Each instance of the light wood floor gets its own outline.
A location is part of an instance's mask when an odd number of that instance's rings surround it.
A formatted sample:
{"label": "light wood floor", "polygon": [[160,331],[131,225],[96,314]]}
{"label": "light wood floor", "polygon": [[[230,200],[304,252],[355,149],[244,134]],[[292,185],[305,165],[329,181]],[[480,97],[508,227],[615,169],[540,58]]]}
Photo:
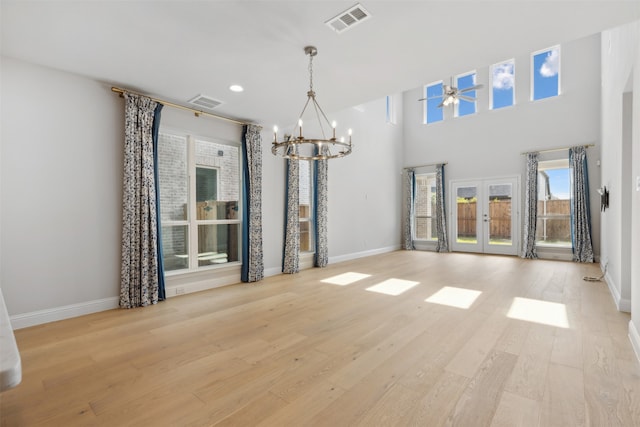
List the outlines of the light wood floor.
{"label": "light wood floor", "polygon": [[[257,284],[243,284],[177,297],[152,307],[129,310],[115,310],[16,331],[23,362],[23,384],[0,395],[1,426],[212,426],[440,426],[640,426],[640,368],[627,336],[629,315],[617,312],[604,282],[583,282],[582,276],[599,276],[597,265],[466,254],[439,254],[427,252],[395,252],[285,276],[270,277]],[[481,291],[468,309],[426,301],[444,287]],[[342,286],[322,281],[349,272],[370,276]],[[388,295],[413,282],[417,284],[399,295]],[[531,321],[552,322],[556,327]],[[460,303],[464,298],[442,301]],[[514,319],[524,314],[531,320]]]}

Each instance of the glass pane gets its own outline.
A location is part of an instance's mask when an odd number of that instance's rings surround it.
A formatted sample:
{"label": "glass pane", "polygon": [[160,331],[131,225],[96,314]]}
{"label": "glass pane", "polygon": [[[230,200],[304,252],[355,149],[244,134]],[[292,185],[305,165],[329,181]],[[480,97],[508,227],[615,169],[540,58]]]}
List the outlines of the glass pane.
{"label": "glass pane", "polygon": [[[476,101],[468,101],[460,98],[457,109],[457,116],[463,116],[473,114],[476,112]],[[457,78],[457,88],[461,90],[472,87],[475,85],[476,74],[474,73],[463,76]],[[463,95],[473,98],[477,97],[476,96],[476,90],[472,90],[464,93]]]}
{"label": "glass pane", "polygon": [[316,250],[312,246],[312,240],[310,230],[311,229],[309,221],[301,221],[299,225],[300,227],[300,252],[307,252]]}
{"label": "glass pane", "polygon": [[187,142],[185,137],[177,136],[168,134],[160,133],[158,143],[158,163],[160,202],[161,221],[178,221],[187,219],[188,182],[187,163]]}
{"label": "glass pane", "polygon": [[415,216],[415,238],[421,240],[437,240],[437,230],[435,226],[436,222],[436,187],[435,174],[422,174],[416,176],[416,191],[414,204]]}
{"label": "glass pane", "polygon": [[536,100],[556,96],[559,94],[560,51],[558,46],[549,50],[533,55],[532,61],[533,63],[533,99]]}
{"label": "glass pane", "polygon": [[571,247],[570,196],[570,172],[567,159],[561,160],[540,162],[538,176],[538,212],[536,234],[536,244],[541,245],[563,247]]}
{"label": "glass pane", "polygon": [[489,245],[512,245],[511,226],[512,190],[512,184],[499,184],[495,185],[489,185],[489,241]]}
{"label": "glass pane", "polygon": [[443,98],[443,91],[442,82],[437,83],[426,87],[425,95],[427,99],[425,100],[426,104],[426,124],[437,122],[443,120],[443,109],[437,106],[442,102]]}
{"label": "glass pane", "polygon": [[188,226],[184,225],[178,226],[162,226],[162,233],[163,257],[165,271],[184,269],[188,269]]}
{"label": "glass pane", "polygon": [[562,217],[542,217],[538,216],[536,230],[536,244],[548,246],[567,247],[571,248],[570,216]]}
{"label": "glass pane", "polygon": [[458,243],[462,243],[477,244],[477,187],[459,187],[457,190],[457,234],[456,238]]}
{"label": "glass pane", "polygon": [[196,140],[195,145],[196,155],[196,180],[197,220],[213,219],[238,218],[238,206],[240,190],[240,176],[239,153],[238,147],[209,141]]}
{"label": "glass pane", "polygon": [[311,212],[310,213],[311,199],[311,189],[310,166],[310,161],[306,160],[298,160],[299,170],[299,197],[300,213],[299,211],[300,218],[310,218]]}
{"label": "glass pane", "polygon": [[492,68],[492,104],[491,109],[497,109],[514,105],[514,90],[515,72],[514,61],[509,61],[499,64],[495,64]]}
{"label": "glass pane", "polygon": [[213,225],[198,225],[198,266],[208,266],[212,265],[238,261],[239,243],[239,224],[217,224]]}

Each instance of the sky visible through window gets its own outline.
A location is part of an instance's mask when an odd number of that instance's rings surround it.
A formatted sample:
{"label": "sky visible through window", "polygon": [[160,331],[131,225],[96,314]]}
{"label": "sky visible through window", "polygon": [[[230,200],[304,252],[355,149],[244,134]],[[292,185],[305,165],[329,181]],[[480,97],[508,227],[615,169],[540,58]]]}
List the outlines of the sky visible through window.
{"label": "sky visible through window", "polygon": [[533,55],[533,100],[537,100],[559,95],[560,50],[558,46],[550,49]]}
{"label": "sky visible through window", "polygon": [[442,82],[438,82],[430,85],[426,87],[426,123],[428,124],[444,120],[443,119],[443,110],[437,106],[442,102],[443,91]]}
{"label": "sky visible through window", "polygon": [[[466,101],[461,99],[458,105],[458,116],[463,116],[473,114],[476,112],[476,102]],[[459,90],[465,89],[471,87],[475,85],[475,73],[471,73],[457,78],[457,86]],[[474,98],[476,97],[476,90],[464,92],[464,95]]]}
{"label": "sky visible through window", "polygon": [[492,109],[497,109],[514,105],[514,91],[515,73],[514,60],[498,64],[495,64],[492,68]]}
{"label": "sky visible through window", "polygon": [[544,170],[549,177],[549,184],[551,193],[555,199],[570,199],[570,185],[569,168],[563,168],[561,169],[550,169]]}

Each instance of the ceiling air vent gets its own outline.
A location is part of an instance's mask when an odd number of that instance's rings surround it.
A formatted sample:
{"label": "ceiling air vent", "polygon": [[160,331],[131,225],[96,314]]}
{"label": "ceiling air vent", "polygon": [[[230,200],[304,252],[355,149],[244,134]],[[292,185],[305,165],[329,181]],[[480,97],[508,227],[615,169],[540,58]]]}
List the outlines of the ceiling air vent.
{"label": "ceiling air vent", "polygon": [[222,104],[222,102],[205,95],[200,94],[188,101],[191,104],[203,108],[211,110]]}
{"label": "ceiling air vent", "polygon": [[366,11],[362,5],[358,3],[354,6],[336,16],[324,23],[338,33],[342,33],[372,16]]}

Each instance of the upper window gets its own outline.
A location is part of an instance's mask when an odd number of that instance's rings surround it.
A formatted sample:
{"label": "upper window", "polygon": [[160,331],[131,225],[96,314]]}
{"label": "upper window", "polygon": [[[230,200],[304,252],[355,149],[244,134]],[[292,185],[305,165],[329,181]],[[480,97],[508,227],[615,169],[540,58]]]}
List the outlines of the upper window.
{"label": "upper window", "polygon": [[560,92],[560,46],[556,46],[542,51],[536,52],[532,54],[532,99],[537,100],[551,97],[558,96]]}
{"label": "upper window", "polygon": [[394,101],[394,97],[390,95],[389,95],[387,96],[386,97],[386,123],[392,124],[396,124],[396,115]]}
{"label": "upper window", "polygon": [[425,116],[424,123],[428,124],[438,122],[443,120],[443,109],[439,106],[443,100],[443,88],[442,81],[439,81],[426,86],[425,87]]}
{"label": "upper window", "polygon": [[[458,117],[474,114],[476,113],[476,100],[471,101],[460,98],[456,106],[455,116]],[[472,72],[467,74],[461,75],[456,78],[456,86],[460,91],[472,87],[476,85],[476,72]],[[470,90],[461,95],[475,99],[477,90]]]}
{"label": "upper window", "polygon": [[436,210],[436,173],[430,173],[428,174],[415,174],[415,181],[416,183],[414,205],[414,227],[416,240],[437,240],[437,235],[436,218],[435,214]]}
{"label": "upper window", "polygon": [[500,63],[491,66],[491,75],[492,85],[490,95],[491,99],[490,100],[491,109],[497,109],[505,107],[513,106],[515,102],[515,66],[514,59]]}
{"label": "upper window", "polygon": [[314,162],[307,160],[298,160],[299,176],[299,217],[300,239],[300,252],[311,252],[315,251],[313,238],[314,234],[312,217],[313,213],[313,196],[312,185],[313,181],[312,176]]}
{"label": "upper window", "polygon": [[571,228],[570,199],[571,187],[569,163],[568,159],[557,159],[559,160],[540,161],[538,165],[538,198],[536,232],[536,244],[542,246],[571,247]]}
{"label": "upper window", "polygon": [[161,223],[164,267],[166,271],[191,270],[239,261],[240,252],[241,212],[239,204],[240,184],[240,152],[238,146],[223,142],[201,139],[191,135],[160,130],[158,146],[158,163]]}

